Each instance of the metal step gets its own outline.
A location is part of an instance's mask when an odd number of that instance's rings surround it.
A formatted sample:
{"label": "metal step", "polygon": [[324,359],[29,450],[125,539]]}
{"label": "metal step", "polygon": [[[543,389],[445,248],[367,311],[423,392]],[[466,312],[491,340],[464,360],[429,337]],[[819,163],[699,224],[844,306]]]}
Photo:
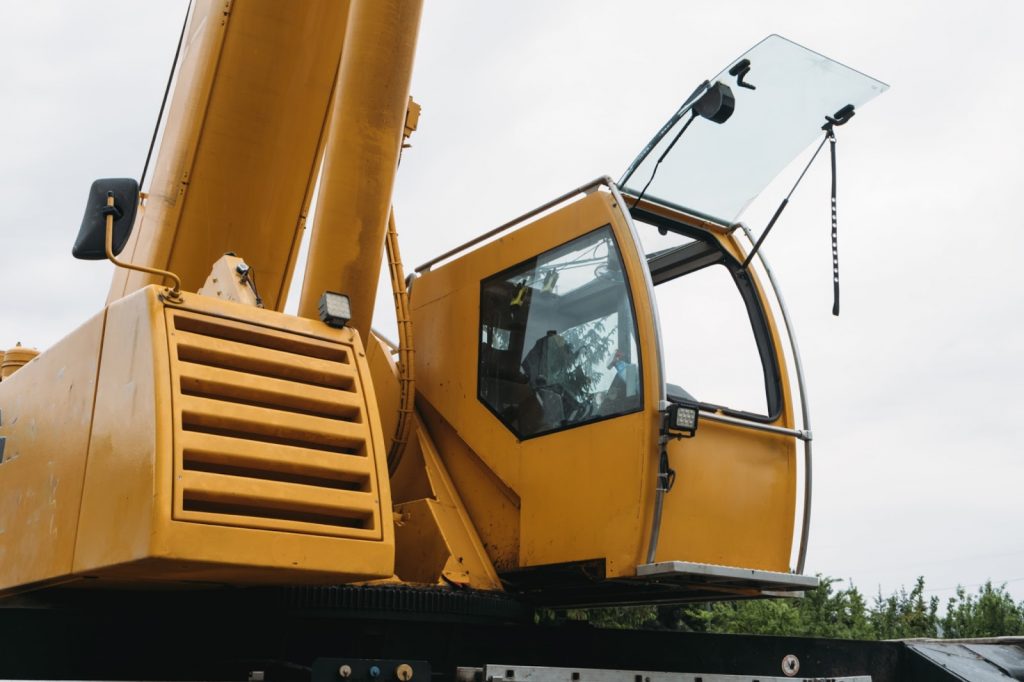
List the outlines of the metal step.
{"label": "metal step", "polygon": [[683,561],[666,561],[636,566],[636,577],[659,582],[690,585],[700,585],[709,590],[728,592],[756,591],[769,596],[796,596],[803,591],[816,588],[819,584],[818,577],[787,573]]}

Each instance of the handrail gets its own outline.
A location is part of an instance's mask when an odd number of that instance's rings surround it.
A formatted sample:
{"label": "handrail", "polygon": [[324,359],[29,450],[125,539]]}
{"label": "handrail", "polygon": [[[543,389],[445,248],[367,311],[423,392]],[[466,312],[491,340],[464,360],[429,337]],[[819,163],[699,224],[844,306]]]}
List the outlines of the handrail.
{"label": "handrail", "polygon": [[609,187],[613,186],[613,182],[609,176],[602,176],[590,182],[580,186],[522,215],[472,239],[450,250],[445,252],[414,269],[417,274],[427,271],[434,265],[445,260],[518,225],[526,220],[562,203],[579,194],[585,194],[602,185]]}
{"label": "handrail", "polygon": [[[659,395],[659,410],[664,410],[667,406],[667,387],[664,373],[665,361],[659,310],[655,302],[654,283],[648,264],[644,263],[642,270],[644,283],[647,293],[648,300],[652,303],[651,310],[654,337],[656,346]],[[659,464],[649,540],[647,551],[647,563],[651,564],[655,562],[660,535],[660,529],[663,513],[665,496],[668,492],[660,468],[661,455],[659,451]],[[609,186],[613,197],[624,218],[634,242],[634,248],[643,258],[644,250],[630,210],[617,185],[612,182]],[[665,435],[659,435],[659,448],[663,448]]]}
{"label": "handrail", "polygon": [[733,425],[744,428],[794,437],[803,441],[808,441],[812,440],[812,435],[810,431],[776,426],[773,425],[720,414],[715,412],[708,412],[700,410],[700,419]]}

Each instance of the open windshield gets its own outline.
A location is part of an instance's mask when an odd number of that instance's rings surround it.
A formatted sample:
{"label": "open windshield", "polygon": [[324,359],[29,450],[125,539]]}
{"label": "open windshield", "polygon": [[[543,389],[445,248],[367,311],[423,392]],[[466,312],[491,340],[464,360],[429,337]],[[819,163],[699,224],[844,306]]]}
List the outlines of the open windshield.
{"label": "open windshield", "polygon": [[[618,184],[630,193],[726,224],[732,224],[764,187],[819,135],[826,118],[850,103],[858,108],[887,89],[888,85],[774,34],[761,41],[709,82],[727,84],[735,100],[735,112],[722,124],[698,116],[684,135],[676,139],[683,125],[690,121],[693,102],[688,99],[636,158]],[[749,72],[740,78],[757,89],[744,88],[729,71],[744,60],[749,60]],[[656,162],[664,154],[664,158],[654,174]]]}

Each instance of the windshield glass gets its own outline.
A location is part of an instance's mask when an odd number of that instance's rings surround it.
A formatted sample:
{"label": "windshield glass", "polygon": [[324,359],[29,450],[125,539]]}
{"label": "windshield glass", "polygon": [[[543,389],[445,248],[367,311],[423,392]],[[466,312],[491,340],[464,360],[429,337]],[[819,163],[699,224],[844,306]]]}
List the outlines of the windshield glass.
{"label": "windshield glass", "polygon": [[639,410],[643,403],[635,318],[621,258],[610,227],[605,226],[489,278],[481,283],[480,338],[478,397],[517,436],[525,438]]}
{"label": "windshield glass", "polygon": [[[627,191],[653,201],[701,215],[725,224],[733,223],[764,187],[821,133],[827,117],[850,103],[857,108],[888,89],[887,85],[774,34],[757,44],[709,82],[727,84],[735,100],[735,112],[722,124],[698,117],[684,134],[676,140],[682,126],[690,120],[692,102],[685,102],[629,167],[619,184]],[[742,88],[728,70],[746,58],[751,69],[742,78],[757,89]],[[656,161],[670,148],[654,175]]]}

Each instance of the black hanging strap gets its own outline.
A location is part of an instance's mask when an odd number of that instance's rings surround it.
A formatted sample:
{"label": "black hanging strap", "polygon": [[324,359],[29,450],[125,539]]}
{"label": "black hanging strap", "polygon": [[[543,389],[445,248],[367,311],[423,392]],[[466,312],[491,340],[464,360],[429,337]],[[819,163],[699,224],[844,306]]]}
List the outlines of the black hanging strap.
{"label": "black hanging strap", "polygon": [[830,144],[831,160],[831,232],[833,267],[833,288],[834,294],[833,315],[838,317],[840,308],[839,269],[837,233],[837,175],[836,152],[836,136],[830,127],[827,133]]}
{"label": "black hanging strap", "polygon": [[840,308],[839,301],[839,276],[837,230],[837,189],[836,138],[834,132],[834,127],[844,125],[856,114],[854,105],[848,104],[839,110],[832,116],[826,116],[826,122],[822,127],[830,144],[831,162],[831,204],[833,275],[833,288],[834,294],[833,315],[838,317]]}

